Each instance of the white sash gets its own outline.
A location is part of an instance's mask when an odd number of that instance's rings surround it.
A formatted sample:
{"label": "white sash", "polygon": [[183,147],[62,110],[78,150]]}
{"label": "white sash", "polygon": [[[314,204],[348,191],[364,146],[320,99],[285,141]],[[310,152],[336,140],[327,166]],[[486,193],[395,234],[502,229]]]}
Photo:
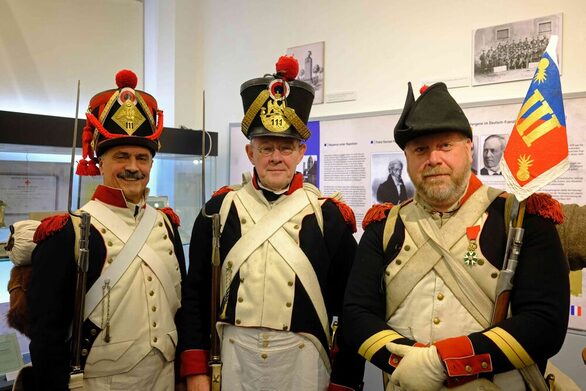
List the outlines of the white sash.
{"label": "white sash", "polygon": [[86,320],[103,298],[102,287],[107,279],[112,287],[116,284],[135,258],[140,257],[153,271],[163,286],[169,304],[173,307],[179,307],[179,295],[175,288],[173,281],[156,252],[147,245],[146,241],[156,221],[157,211],[152,207],[147,205],[143,216],[136,228],[132,230],[121,218],[100,202],[91,201],[82,208],[94,218],[107,228],[121,241],[125,244],[116,257],[114,262],[103,272],[92,286],[86,295],[84,317]]}

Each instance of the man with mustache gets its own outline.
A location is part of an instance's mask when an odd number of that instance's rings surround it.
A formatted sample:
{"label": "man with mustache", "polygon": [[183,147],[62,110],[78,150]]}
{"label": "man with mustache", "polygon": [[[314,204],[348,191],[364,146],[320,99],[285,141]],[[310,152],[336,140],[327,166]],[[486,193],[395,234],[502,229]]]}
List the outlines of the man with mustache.
{"label": "man with mustache", "polygon": [[[124,69],[116,75],[117,88],[99,93],[91,99],[87,113],[87,124],[83,132],[83,158],[76,169],[79,175],[102,175],[103,184],[98,185],[90,201],[79,209],[91,214],[89,245],[89,266],[85,299],[86,308],[80,355],[84,372],[83,381],[85,390],[175,390],[174,362],[177,334],[174,318],[180,306],[182,277],[186,274],[181,239],[178,232],[179,218],[169,207],[157,211],[147,204],[148,184],[154,156],[159,149],[159,138],[163,129],[162,114],[154,97],[143,91],[136,90],[137,78],[133,72]],[[31,341],[30,348],[36,390],[68,390],[70,367],[70,337],[75,295],[76,267],[75,247],[79,246],[75,225],[80,222],[67,214],[44,219],[35,234],[36,249],[33,254],[33,273],[28,296],[31,322]]]}
{"label": "man with mustache", "polygon": [[[276,74],[250,80],[241,85],[241,93],[245,113],[241,129],[250,142],[246,147],[246,153],[254,168],[252,176],[246,172],[243,185],[226,187],[215,193],[205,206],[206,214],[219,213],[221,222],[220,255],[222,266],[220,287],[211,287],[212,222],[201,214],[196,219],[190,246],[190,265],[185,287],[182,318],[179,324],[179,348],[181,352],[181,375],[187,377],[188,391],[210,391],[208,368],[210,341],[210,317],[221,334],[222,390],[337,391],[358,390],[362,382],[364,361],[344,343],[343,319],[341,315],[343,294],[356,247],[352,234],[355,224],[353,211],[338,199],[324,197],[316,187],[303,181],[303,174],[295,171],[307,148],[305,141],[311,136],[307,124],[315,91],[310,84],[295,79],[298,67],[297,59],[283,55],[277,64]],[[219,311],[210,314],[210,291],[219,290]],[[330,327],[335,316],[338,320],[337,342],[329,352],[332,335]]]}
{"label": "man with mustache", "polygon": [[491,326],[497,278],[503,263],[507,237],[505,218],[506,193],[486,186],[471,172],[472,131],[468,120],[443,83],[421,88],[421,95],[415,101],[410,83],[405,106],[394,131],[396,144],[405,152],[408,173],[416,189],[414,199],[394,207],[379,205],[369,211],[364,220],[365,231],[361,239],[345,296],[344,312],[348,342],[364,357],[383,370],[388,380],[387,390],[431,391],[455,387],[459,390],[526,390],[526,383],[545,385],[542,376],[547,360],[558,352],[564,340],[568,319],[569,295],[568,268],[553,220],[561,221],[560,205],[545,196],[529,198],[525,215],[525,233],[511,297],[510,318]]}

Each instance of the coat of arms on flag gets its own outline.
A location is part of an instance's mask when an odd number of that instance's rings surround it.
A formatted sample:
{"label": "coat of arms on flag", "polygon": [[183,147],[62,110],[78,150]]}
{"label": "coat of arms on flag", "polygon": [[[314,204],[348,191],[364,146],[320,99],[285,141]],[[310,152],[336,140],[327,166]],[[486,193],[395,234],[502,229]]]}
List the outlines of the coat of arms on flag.
{"label": "coat of arms on flag", "polygon": [[508,188],[520,202],[564,173],[569,167],[567,135],[562,93],[556,53],[557,36],[551,35],[548,45],[538,65],[511,134],[500,165]]}

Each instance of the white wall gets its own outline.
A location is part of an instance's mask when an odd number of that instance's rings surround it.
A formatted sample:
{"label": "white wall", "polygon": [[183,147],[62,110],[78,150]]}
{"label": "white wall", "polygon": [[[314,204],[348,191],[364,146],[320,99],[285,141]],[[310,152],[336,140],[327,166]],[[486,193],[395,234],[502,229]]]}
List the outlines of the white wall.
{"label": "white wall", "polygon": [[[464,77],[469,79],[471,74],[471,45],[473,29],[563,12],[563,92],[586,91],[586,77],[583,66],[586,62],[586,2],[582,0],[490,0],[420,0],[416,1],[376,0],[357,1],[349,0],[328,1],[324,0],[271,1],[249,0],[199,0],[196,16],[202,24],[204,44],[197,64],[205,70],[202,83],[207,95],[207,124],[209,129],[220,132],[220,153],[217,182],[221,185],[228,181],[228,122],[240,122],[243,115],[239,92],[240,84],[246,80],[274,71],[274,62],[289,47],[325,40],[325,93],[356,91],[357,101],[314,105],[312,117],[396,109],[403,107],[407,81],[413,81],[415,86],[426,80]],[[470,102],[524,97],[529,81],[521,81],[483,86],[458,88],[451,91],[458,102]],[[183,106],[194,98],[191,93],[177,97]],[[196,49],[189,45],[177,49],[178,57]],[[177,14],[191,1],[177,0]],[[201,114],[197,113],[196,124],[201,122]]]}
{"label": "white wall", "polygon": [[143,3],[133,0],[0,0],[0,110],[74,117],[77,80],[81,80],[80,112],[82,116],[92,95],[103,90],[116,87],[114,79],[117,70],[129,68],[135,71],[139,77],[139,86],[143,86]]}

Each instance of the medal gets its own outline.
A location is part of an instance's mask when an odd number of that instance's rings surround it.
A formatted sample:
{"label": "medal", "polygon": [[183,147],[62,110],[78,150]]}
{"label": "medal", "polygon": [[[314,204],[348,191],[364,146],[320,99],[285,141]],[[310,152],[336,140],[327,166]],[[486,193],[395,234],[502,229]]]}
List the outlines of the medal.
{"label": "medal", "polygon": [[473,266],[477,264],[479,260],[476,253],[477,245],[476,240],[478,236],[480,230],[480,226],[466,227],[466,234],[468,238],[469,242],[467,250],[464,257],[464,263],[468,266]]}

